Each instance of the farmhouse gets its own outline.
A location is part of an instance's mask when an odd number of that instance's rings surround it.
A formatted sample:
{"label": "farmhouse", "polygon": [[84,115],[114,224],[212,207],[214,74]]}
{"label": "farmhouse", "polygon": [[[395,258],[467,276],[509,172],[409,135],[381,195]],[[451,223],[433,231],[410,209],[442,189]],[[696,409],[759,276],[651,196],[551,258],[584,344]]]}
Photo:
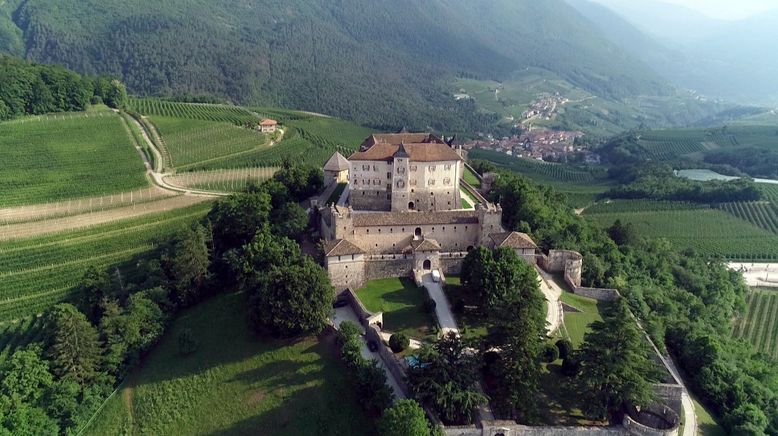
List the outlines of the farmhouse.
{"label": "farmhouse", "polygon": [[[468,251],[480,245],[489,248],[510,247],[530,262],[534,262],[537,247],[528,235],[504,230],[501,225],[502,211],[500,206],[487,201],[462,179],[464,162],[459,151],[439,137],[426,133],[373,134],[364,141],[359,150],[346,159],[348,187],[341,203],[320,208],[320,226],[327,268],[331,279],[337,289],[358,288],[371,279],[424,274],[431,270],[439,270],[445,274],[457,274]],[[329,177],[335,177],[343,163],[336,152],[324,167]],[[479,198],[474,208],[464,209],[462,205],[462,188]]]}
{"label": "farmhouse", "polygon": [[263,119],[259,124],[260,131],[263,133],[273,133],[276,131],[278,123],[277,121],[270,119]]}

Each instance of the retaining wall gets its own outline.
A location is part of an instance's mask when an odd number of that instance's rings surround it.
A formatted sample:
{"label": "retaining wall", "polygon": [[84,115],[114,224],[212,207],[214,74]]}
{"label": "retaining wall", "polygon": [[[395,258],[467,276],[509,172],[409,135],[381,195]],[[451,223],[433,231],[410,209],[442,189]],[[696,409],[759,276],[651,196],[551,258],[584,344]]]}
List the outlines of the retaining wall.
{"label": "retaining wall", "polygon": [[680,417],[673,410],[666,406],[658,404],[643,408],[639,411],[633,407],[629,407],[627,412],[624,417],[623,425],[631,435],[640,436],[677,436],[680,423]]}
{"label": "retaining wall", "polygon": [[587,427],[581,426],[577,427],[555,426],[529,426],[519,425],[511,421],[484,421],[480,429],[474,426],[460,427],[445,427],[445,434],[448,436],[496,436],[500,435],[507,436],[556,436],[579,435],[625,436],[629,434],[624,427]]}

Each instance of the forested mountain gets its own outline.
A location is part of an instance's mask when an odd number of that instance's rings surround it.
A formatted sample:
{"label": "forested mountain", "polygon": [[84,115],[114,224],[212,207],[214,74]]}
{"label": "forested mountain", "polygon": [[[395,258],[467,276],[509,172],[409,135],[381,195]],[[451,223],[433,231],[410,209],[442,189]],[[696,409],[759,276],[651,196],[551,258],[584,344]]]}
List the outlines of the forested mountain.
{"label": "forested mountain", "polygon": [[122,78],[132,92],[141,95],[218,95],[243,104],[278,105],[334,114],[378,127],[435,127],[450,130],[472,130],[495,120],[475,113],[472,101],[454,102],[444,85],[456,76],[500,80],[517,70],[531,66],[547,69],[574,84],[605,98],[666,94],[671,89],[663,79],[601,35],[592,24],[562,0],[432,0],[421,2],[410,0],[170,0],[159,3],[136,0],[8,0],[0,6],[0,49],[41,62],[63,64],[85,74],[113,74]]}

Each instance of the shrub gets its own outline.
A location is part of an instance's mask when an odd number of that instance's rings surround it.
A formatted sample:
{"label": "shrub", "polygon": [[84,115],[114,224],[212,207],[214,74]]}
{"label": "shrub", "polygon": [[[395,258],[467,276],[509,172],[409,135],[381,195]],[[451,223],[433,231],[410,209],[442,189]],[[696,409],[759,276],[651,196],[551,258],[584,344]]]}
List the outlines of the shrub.
{"label": "shrub", "polygon": [[567,358],[563,360],[562,366],[561,370],[563,375],[570,377],[574,377],[574,376],[578,375],[580,369],[580,365],[578,361],[569,355]]}
{"label": "shrub", "polygon": [[361,328],[355,323],[351,321],[345,321],[340,324],[339,330],[339,340],[341,345],[348,341],[349,339],[359,337],[362,333]]}
{"label": "shrub", "polygon": [[566,339],[561,339],[556,342],[556,347],[558,350],[559,358],[564,360],[569,356],[572,349],[572,345],[570,341]]}
{"label": "shrub", "polygon": [[389,343],[390,347],[394,353],[399,353],[403,351],[409,347],[410,341],[408,337],[402,333],[396,333],[390,336]]}
{"label": "shrub", "polygon": [[433,299],[428,297],[424,302],[423,305],[423,309],[425,313],[434,313],[434,312],[436,308],[436,303]]}
{"label": "shrub", "polygon": [[386,410],[378,425],[379,429],[379,434],[383,436],[430,436],[430,430],[426,419],[425,412],[415,400],[405,399],[399,401],[392,407]]}
{"label": "shrub", "polygon": [[553,344],[548,343],[544,345],[543,356],[543,362],[550,363],[556,361],[560,357],[560,353],[558,347]]}

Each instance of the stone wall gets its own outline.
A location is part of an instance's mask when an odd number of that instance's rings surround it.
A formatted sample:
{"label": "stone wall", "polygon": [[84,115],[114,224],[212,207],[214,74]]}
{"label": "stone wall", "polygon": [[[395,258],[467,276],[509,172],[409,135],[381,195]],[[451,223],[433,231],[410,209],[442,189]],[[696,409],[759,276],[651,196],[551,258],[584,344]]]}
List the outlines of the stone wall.
{"label": "stone wall", "polygon": [[464,259],[467,254],[465,251],[461,253],[441,254],[440,259],[440,266],[441,272],[445,275],[459,275],[461,272],[462,266]]}
{"label": "stone wall", "polygon": [[541,255],[538,259],[538,265],[550,273],[556,273],[563,272],[567,275],[569,275],[574,287],[580,287],[583,261],[581,254],[573,251],[561,250],[550,250],[548,255]]}
{"label": "stone wall", "polygon": [[371,254],[398,253],[408,246],[413,239],[417,229],[420,229],[423,237],[436,240],[444,252],[450,252],[466,251],[468,247],[475,247],[479,245],[480,231],[480,223],[460,224],[389,226],[380,226],[358,227],[354,228],[353,235],[348,235],[344,237],[357,245]]}
{"label": "stone wall", "polygon": [[579,435],[592,435],[625,436],[629,434],[624,427],[587,427],[581,426],[577,427],[563,426],[529,426],[519,425],[511,421],[484,421],[480,429],[474,426],[458,427],[445,427],[445,434],[448,436],[495,436],[499,435],[510,436],[556,436]]}
{"label": "stone wall", "polygon": [[574,294],[594,299],[598,301],[603,301],[610,302],[618,300],[621,296],[618,290],[613,289],[591,288],[578,287],[574,287]]}
{"label": "stone wall", "polygon": [[363,328],[367,329],[371,325],[383,325],[382,313],[373,314],[372,312],[368,311],[356,294],[353,290],[349,288],[342,293],[345,297],[361,324]]}
{"label": "stone wall", "polygon": [[357,289],[362,287],[366,281],[364,255],[347,255],[349,256],[328,257],[326,260],[326,267],[331,282],[336,290],[342,290],[348,288]]}
{"label": "stone wall", "polygon": [[653,386],[653,389],[656,396],[659,399],[679,415],[683,414],[683,410],[682,397],[684,392],[684,388],[680,384],[658,383]]}
{"label": "stone wall", "polygon": [[677,436],[680,423],[680,419],[678,415],[668,407],[663,405],[656,404],[648,407],[643,407],[640,411],[633,407],[629,407],[624,417],[623,425],[631,435],[640,436]]}
{"label": "stone wall", "polygon": [[395,277],[409,277],[413,268],[414,255],[397,255],[393,260],[390,254],[385,256],[371,256],[365,263],[365,279],[370,280]]}
{"label": "stone wall", "polygon": [[[361,190],[352,190],[350,194],[349,203],[355,210],[378,211],[391,211],[391,196],[388,191],[384,190]],[[386,197],[389,194],[389,198]]]}
{"label": "stone wall", "polygon": [[401,393],[396,393],[396,397],[408,397],[409,391],[405,379],[406,376],[405,369],[402,362],[383,341],[380,334],[381,328],[375,325],[371,325],[366,328],[365,336],[367,340],[373,340],[379,345],[378,352],[380,358],[395,380],[402,391]]}

